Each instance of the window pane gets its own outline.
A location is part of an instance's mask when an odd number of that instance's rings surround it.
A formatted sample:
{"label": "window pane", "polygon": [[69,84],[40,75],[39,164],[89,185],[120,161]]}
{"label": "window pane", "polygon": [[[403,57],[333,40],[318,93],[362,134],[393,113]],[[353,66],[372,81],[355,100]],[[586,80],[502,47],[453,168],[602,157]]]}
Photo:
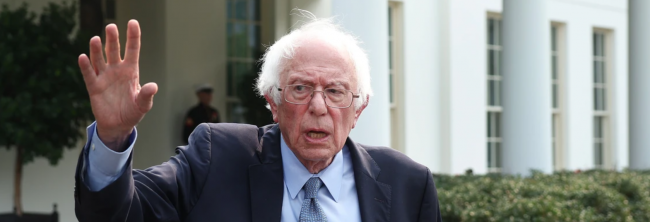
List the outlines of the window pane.
{"label": "window pane", "polygon": [[261,45],[260,36],[260,29],[259,25],[249,25],[248,28],[248,46],[250,51],[249,52],[248,56],[249,56],[254,59],[258,59],[259,58],[261,53],[260,50],[260,43]]}
{"label": "window pane", "polygon": [[495,30],[494,24],[494,20],[492,19],[488,19],[488,43],[489,45],[493,45],[496,44],[494,37],[494,28]]}
{"label": "window pane", "polygon": [[502,52],[501,50],[497,50],[495,53],[495,66],[494,75],[499,76],[501,76],[502,73],[500,72],[502,71],[501,68],[502,56]]}
{"label": "window pane", "polygon": [[554,142],[556,135],[556,120],[557,116],[556,115],[552,115],[552,139]]}
{"label": "window pane", "polygon": [[594,60],[593,63],[593,75],[594,83],[598,83],[599,79],[598,81],[598,76],[599,68],[598,61]]}
{"label": "window pane", "polygon": [[598,51],[601,53],[598,55],[605,56],[605,34],[601,33],[598,33]]}
{"label": "window pane", "polygon": [[493,125],[492,116],[492,112],[487,112],[487,137],[489,138],[493,137],[492,131]]}
{"label": "window pane", "polygon": [[603,61],[599,62],[600,78],[600,79],[602,83],[606,83],[606,74],[605,76],[606,71],[605,67],[605,63],[606,62]]}
{"label": "window pane", "polygon": [[558,108],[558,88],[557,84],[552,84],[552,107],[554,108]]}
{"label": "window pane", "polygon": [[394,103],[394,80],[392,70],[389,75],[389,86],[390,102],[391,104]]}
{"label": "window pane", "polygon": [[488,52],[488,75],[495,75],[495,50],[489,49]]}
{"label": "window pane", "polygon": [[556,40],[557,36],[556,34],[557,28],[554,26],[552,26],[551,29],[551,43],[552,51],[556,51],[557,49],[557,38]]}
{"label": "window pane", "polygon": [[488,153],[487,157],[488,161],[488,167],[492,168],[496,166],[495,165],[493,161],[494,156],[493,153],[493,143],[489,142],[488,143]]}
{"label": "window pane", "polygon": [[234,17],[234,1],[236,0],[227,0],[227,7],[226,5],[227,17],[229,19],[233,19]]}
{"label": "window pane", "polygon": [[600,98],[602,101],[600,102],[601,106],[601,110],[607,110],[607,95],[606,90],[608,89],[600,89]]}
{"label": "window pane", "polygon": [[598,44],[599,40],[598,42],[599,37],[598,39],[598,35],[599,34],[595,33],[593,35],[593,50],[594,56],[600,55]]}
{"label": "window pane", "polygon": [[388,35],[391,36],[392,36],[392,8],[390,7],[388,7]]}
{"label": "window pane", "polygon": [[248,10],[247,15],[248,20],[252,20],[256,21],[260,20],[259,15],[260,17],[260,1],[258,0],[248,0]]}
{"label": "window pane", "polygon": [[499,80],[495,80],[495,93],[494,91],[495,98],[495,105],[497,106],[501,106],[501,81]]}
{"label": "window pane", "polygon": [[553,55],[551,58],[552,67],[551,68],[552,76],[552,80],[556,80],[558,79],[557,74],[558,73],[557,60],[558,59],[556,55]]}
{"label": "window pane", "polygon": [[603,165],[602,150],[603,150],[602,143],[599,142],[594,144],[594,159],[595,165],[600,167],[601,166]]}
{"label": "window pane", "polygon": [[502,25],[501,25],[502,23],[500,19],[495,19],[495,27],[494,31],[495,37],[495,44],[497,45],[501,45],[502,41],[501,37],[501,33],[502,29],[501,30]]}
{"label": "window pane", "polygon": [[495,80],[489,80],[488,89],[488,95],[489,103],[487,103],[491,106],[496,106],[500,105],[498,103],[497,85],[497,81]]}
{"label": "window pane", "polygon": [[496,112],[494,113],[495,119],[494,117],[495,133],[497,138],[500,138],[501,136],[501,114],[500,112]]}
{"label": "window pane", "polygon": [[494,147],[495,149],[495,158],[494,156],[496,167],[500,168],[502,166],[501,159],[501,144],[500,142],[496,142]]}
{"label": "window pane", "polygon": [[598,139],[602,138],[602,117],[594,117],[594,138],[598,138]]}
{"label": "window pane", "polygon": [[389,69],[391,69],[392,71],[393,65],[393,55],[392,44],[392,40],[389,39],[389,44],[388,48],[389,54]]}
{"label": "window pane", "polygon": [[235,13],[235,19],[245,20],[246,18],[246,0],[236,0],[235,5],[235,9],[234,7]]}
{"label": "window pane", "polygon": [[228,49],[228,57],[246,57],[247,53],[248,46],[246,44],[246,25],[239,23],[227,23]]}

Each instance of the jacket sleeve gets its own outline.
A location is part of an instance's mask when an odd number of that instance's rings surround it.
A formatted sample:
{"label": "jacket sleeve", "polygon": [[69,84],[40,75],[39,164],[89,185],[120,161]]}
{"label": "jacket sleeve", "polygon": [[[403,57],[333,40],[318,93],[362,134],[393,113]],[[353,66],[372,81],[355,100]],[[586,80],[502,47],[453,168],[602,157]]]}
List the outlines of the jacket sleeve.
{"label": "jacket sleeve", "polygon": [[418,221],[423,222],[442,222],[442,218],[440,212],[438,198],[436,189],[433,180],[432,173],[427,168],[427,176],[424,195],[420,207],[420,213]]}
{"label": "jacket sleeve", "polygon": [[84,174],[87,163],[86,146],[80,156],[75,177],[75,211],[77,218],[80,222],[89,221],[182,221],[191,210],[201,193],[208,173],[211,156],[211,132],[209,124],[200,124],[190,137],[189,146],[181,146],[176,149],[176,155],[163,164],[151,167],[145,170],[132,170],[132,152],[129,158],[127,168],[122,175],[106,187],[96,192],[90,191],[84,182]]}

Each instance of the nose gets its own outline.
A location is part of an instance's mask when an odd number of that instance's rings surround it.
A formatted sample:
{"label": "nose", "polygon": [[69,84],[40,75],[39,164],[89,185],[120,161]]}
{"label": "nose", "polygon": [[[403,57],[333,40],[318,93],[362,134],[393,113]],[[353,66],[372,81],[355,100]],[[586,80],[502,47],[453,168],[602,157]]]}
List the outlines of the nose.
{"label": "nose", "polygon": [[[326,97],[323,91],[314,91],[312,95],[312,98],[310,102],[309,107],[310,112],[316,115],[323,115],[327,113],[327,106],[325,103]],[[321,96],[317,96],[317,92],[321,94]]]}

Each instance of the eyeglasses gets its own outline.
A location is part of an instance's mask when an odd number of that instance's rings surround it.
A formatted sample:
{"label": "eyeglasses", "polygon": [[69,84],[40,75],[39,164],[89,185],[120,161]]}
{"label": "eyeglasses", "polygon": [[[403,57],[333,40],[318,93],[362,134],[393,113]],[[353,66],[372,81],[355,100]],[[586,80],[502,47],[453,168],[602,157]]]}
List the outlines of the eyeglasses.
{"label": "eyeglasses", "polygon": [[354,98],[359,98],[359,95],[355,95],[350,91],[345,89],[339,88],[327,88],[321,91],[315,91],[313,86],[299,85],[287,85],[284,89],[278,87],[277,90],[283,92],[283,97],[285,101],[294,104],[300,105],[309,103],[313,97],[315,92],[321,92],[326,105],[333,108],[346,108],[350,107]]}

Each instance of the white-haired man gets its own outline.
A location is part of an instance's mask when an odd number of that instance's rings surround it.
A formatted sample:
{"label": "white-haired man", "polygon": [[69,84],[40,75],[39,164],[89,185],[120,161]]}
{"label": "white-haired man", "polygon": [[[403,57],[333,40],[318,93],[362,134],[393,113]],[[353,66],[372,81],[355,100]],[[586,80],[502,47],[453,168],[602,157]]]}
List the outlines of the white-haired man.
{"label": "white-haired man", "polygon": [[298,221],[441,221],[436,191],[430,170],[391,148],[367,146],[353,142],[348,136],[372,95],[367,57],[354,37],[344,32],[328,20],[314,20],[283,37],[270,48],[263,58],[264,63],[257,84],[258,91],[268,102],[275,124],[260,128],[241,124],[201,124],[190,136],[189,145],[176,148],[176,155],[167,162],[144,170],[131,170],[131,157],[136,135],[135,126],[152,107],[153,96],[158,89],[154,82],[139,86],[138,63],[140,44],[140,31],[138,23],[133,20],[128,23],[126,52],[123,61],[120,57],[116,25],[106,27],[106,63],[102,57],[100,40],[97,36],[90,40],[90,59],[84,55],[79,56],[79,64],[87,86],[96,120],[88,129],[89,140],[80,156],[76,176],[75,202],[77,218],[81,221]]}

